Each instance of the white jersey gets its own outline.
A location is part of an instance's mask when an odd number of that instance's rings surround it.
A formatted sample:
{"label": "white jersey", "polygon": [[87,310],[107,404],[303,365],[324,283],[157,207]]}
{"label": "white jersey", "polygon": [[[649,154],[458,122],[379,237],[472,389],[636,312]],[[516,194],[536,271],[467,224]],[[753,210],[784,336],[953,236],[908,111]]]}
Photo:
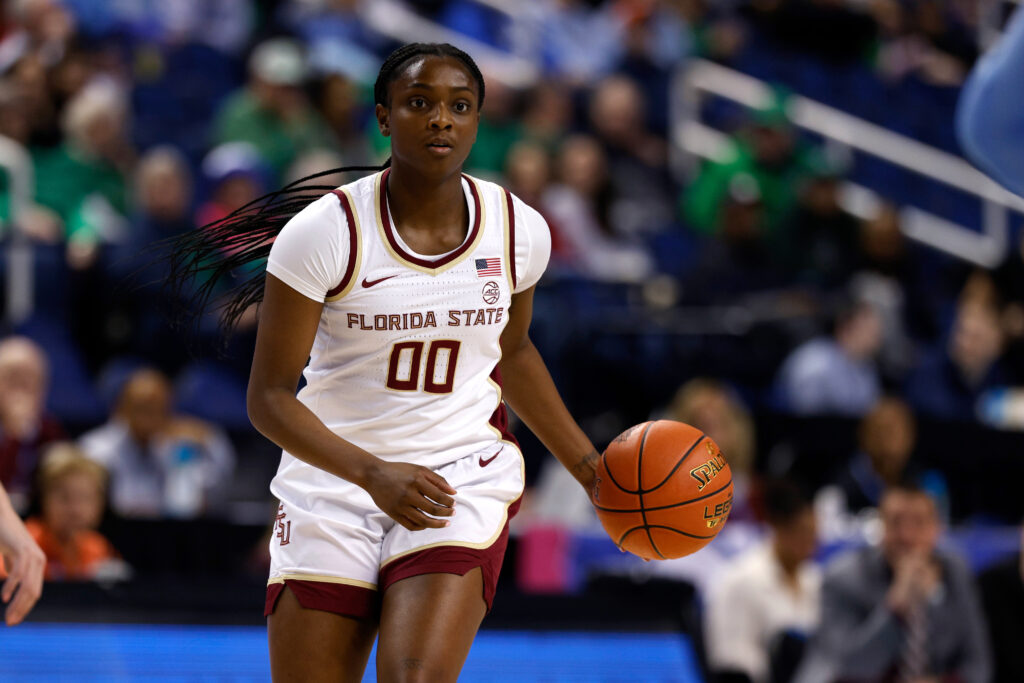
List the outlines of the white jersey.
{"label": "white jersey", "polygon": [[[462,182],[469,210],[469,229],[463,245],[445,255],[425,256],[413,253],[395,230],[386,201],[387,170],[337,189],[309,205],[283,228],[270,253],[266,271],[311,299],[325,303],[299,399],[333,432],[384,460],[410,462],[436,469],[501,441],[504,413],[496,367],[501,355],[499,337],[507,322],[512,295],[536,284],[545,268],[550,254],[550,233],[540,214],[496,184],[464,176]],[[285,452],[275,484],[319,476],[318,470]]]}

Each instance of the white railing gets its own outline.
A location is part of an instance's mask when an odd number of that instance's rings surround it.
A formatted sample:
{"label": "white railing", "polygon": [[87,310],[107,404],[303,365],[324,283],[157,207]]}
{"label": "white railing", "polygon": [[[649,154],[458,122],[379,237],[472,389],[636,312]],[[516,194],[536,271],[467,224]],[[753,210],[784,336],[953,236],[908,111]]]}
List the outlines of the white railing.
{"label": "white railing", "polygon": [[[829,146],[847,152],[851,150],[870,155],[978,198],[983,202],[982,233],[937,216],[923,207],[906,206],[901,209],[903,231],[910,237],[953,255],[986,267],[993,267],[1001,261],[1007,250],[1009,211],[1024,212],[1024,199],[1009,192],[958,156],[945,152],[802,96],[794,95],[787,100],[787,114],[795,126],[823,137]],[[673,169],[681,180],[695,174],[698,158],[719,159],[729,146],[728,137],[699,121],[700,103],[708,95],[724,98],[751,108],[759,108],[771,103],[773,95],[771,88],[763,81],[704,60],[695,60],[677,74],[673,84],[671,141]],[[853,183],[845,183],[843,190],[844,202],[849,210],[863,216],[870,215],[881,199],[874,192]]]}

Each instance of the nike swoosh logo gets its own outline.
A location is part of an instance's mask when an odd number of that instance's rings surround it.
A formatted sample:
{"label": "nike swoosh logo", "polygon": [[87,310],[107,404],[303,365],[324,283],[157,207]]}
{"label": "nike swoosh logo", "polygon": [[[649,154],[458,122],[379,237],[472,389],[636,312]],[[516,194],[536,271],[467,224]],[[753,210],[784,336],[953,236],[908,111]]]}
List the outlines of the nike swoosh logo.
{"label": "nike swoosh logo", "polygon": [[365,278],[360,285],[364,288],[369,288],[374,286],[384,281],[392,278],[398,275],[392,275],[374,280],[369,280]]}
{"label": "nike swoosh logo", "polygon": [[500,448],[499,451],[494,454],[489,458],[485,459],[481,457],[479,461],[480,467],[485,467],[495,460],[501,452]]}

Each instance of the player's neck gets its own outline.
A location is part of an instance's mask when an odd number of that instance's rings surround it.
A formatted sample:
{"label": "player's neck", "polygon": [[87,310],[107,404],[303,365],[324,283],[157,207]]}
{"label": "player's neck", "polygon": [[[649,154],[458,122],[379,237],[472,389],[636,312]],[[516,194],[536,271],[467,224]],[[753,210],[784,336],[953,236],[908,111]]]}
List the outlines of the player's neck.
{"label": "player's neck", "polygon": [[396,228],[405,240],[408,236],[433,234],[447,242],[457,239],[454,249],[464,239],[468,226],[468,212],[460,173],[455,173],[440,180],[418,174],[410,169],[393,167],[387,180],[387,200]]}

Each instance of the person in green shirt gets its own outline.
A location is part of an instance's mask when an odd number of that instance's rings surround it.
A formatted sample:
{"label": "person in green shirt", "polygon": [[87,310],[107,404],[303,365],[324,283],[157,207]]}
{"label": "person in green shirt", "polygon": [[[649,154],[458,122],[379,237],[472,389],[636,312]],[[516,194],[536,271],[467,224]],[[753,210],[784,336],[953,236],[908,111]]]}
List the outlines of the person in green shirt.
{"label": "person in green shirt", "polygon": [[282,179],[288,166],[302,153],[317,148],[331,148],[335,146],[330,130],[319,114],[311,104],[302,88],[307,76],[307,64],[299,44],[289,39],[279,38],[265,41],[255,48],[249,60],[250,79],[247,85],[229,97],[218,112],[213,128],[213,144],[237,141],[247,142],[253,145],[274,170],[278,180]]}
{"label": "person in green shirt", "polygon": [[127,228],[124,219],[127,208],[126,176],[134,163],[134,152],[128,139],[128,106],[126,94],[110,81],[94,81],[82,89],[69,103],[63,114],[62,125],[65,137],[63,143],[53,148],[33,148],[31,153],[35,171],[35,200],[41,206],[52,211],[63,224],[72,263],[88,264],[98,242],[117,240]]}
{"label": "person in green shirt", "polygon": [[735,137],[727,155],[723,159],[708,162],[682,197],[682,213],[689,226],[696,232],[707,235],[714,234],[719,223],[721,209],[733,178],[743,174],[751,176],[760,188],[765,217],[766,230],[769,241],[777,234],[796,206],[797,194],[804,181],[813,173],[809,148],[799,143],[784,110],[783,103],[779,101],[757,112],[752,125],[740,136]]}

